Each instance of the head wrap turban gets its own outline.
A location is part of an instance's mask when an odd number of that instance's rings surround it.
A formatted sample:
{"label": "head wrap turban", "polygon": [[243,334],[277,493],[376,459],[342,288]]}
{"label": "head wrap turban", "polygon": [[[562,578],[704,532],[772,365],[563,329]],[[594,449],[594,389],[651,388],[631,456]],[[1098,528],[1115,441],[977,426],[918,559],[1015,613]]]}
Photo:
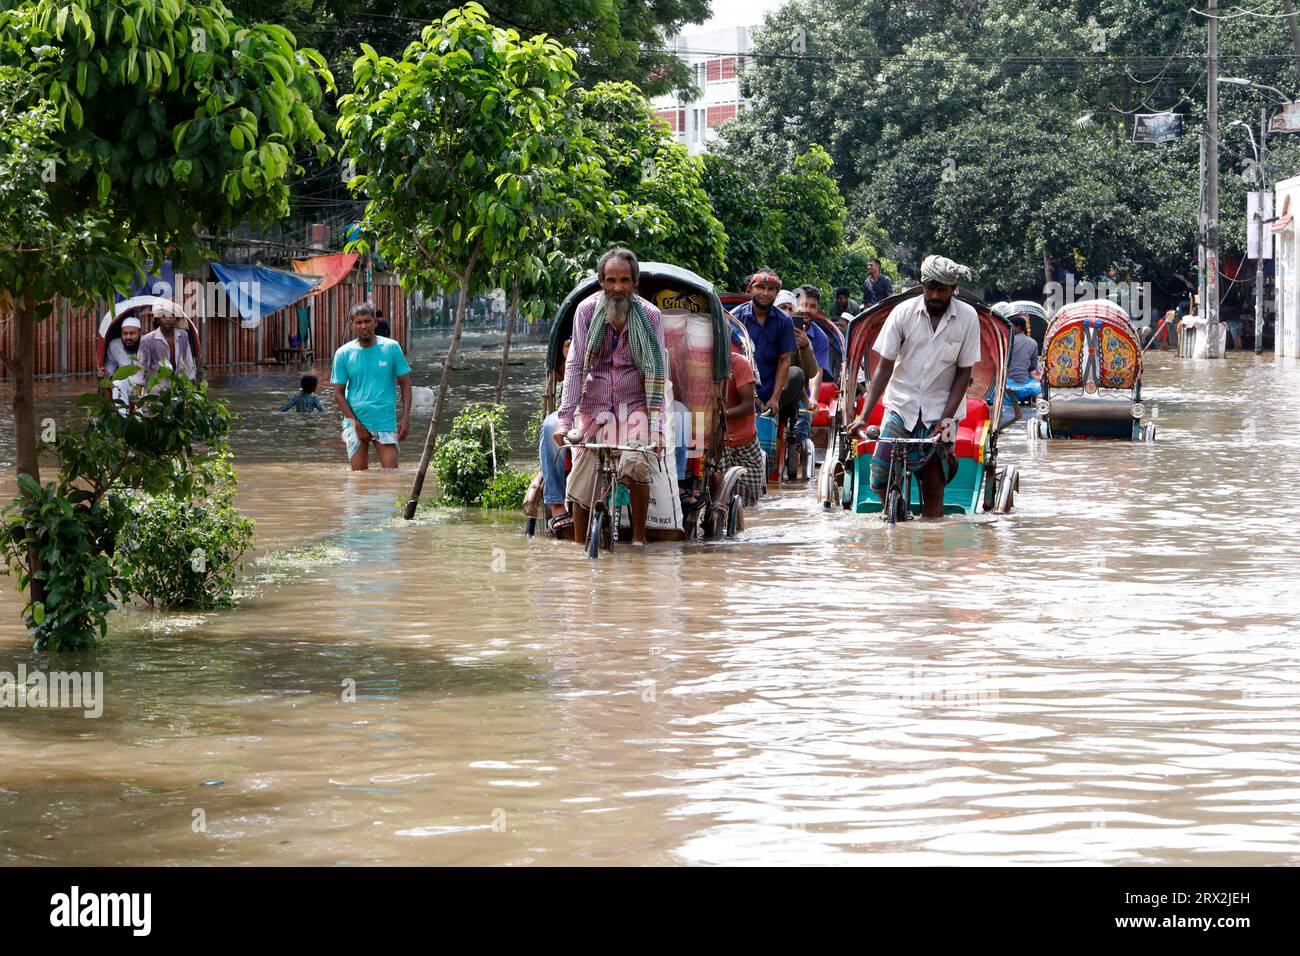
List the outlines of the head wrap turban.
{"label": "head wrap turban", "polygon": [[956,285],[960,277],[971,278],[972,274],[969,267],[955,263],[952,259],[936,255],[929,255],[923,262],[921,268],[921,282],[935,282],[945,285]]}

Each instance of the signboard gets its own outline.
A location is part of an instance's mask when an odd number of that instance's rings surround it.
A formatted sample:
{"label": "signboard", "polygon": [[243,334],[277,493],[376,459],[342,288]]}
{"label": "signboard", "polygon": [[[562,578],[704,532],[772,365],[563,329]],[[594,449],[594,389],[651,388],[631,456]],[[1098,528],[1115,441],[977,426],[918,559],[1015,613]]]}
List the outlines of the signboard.
{"label": "signboard", "polygon": [[[1260,221],[1261,217],[1266,220],[1272,218],[1273,197],[1271,192],[1260,193],[1253,191],[1247,195],[1247,214],[1246,218],[1248,249],[1246,258],[1259,259]],[[1263,228],[1264,240],[1263,258],[1270,261],[1273,257],[1273,231],[1268,228],[1269,224],[1265,223]],[[1261,194],[1263,211],[1261,212]]]}
{"label": "signboard", "polygon": [[1140,143],[1156,143],[1168,141],[1177,138],[1180,132],[1181,115],[1174,113],[1156,113],[1154,114],[1139,114],[1134,117],[1134,141]]}
{"label": "signboard", "polygon": [[1271,118],[1268,130],[1272,133],[1287,133],[1300,132],[1300,103],[1292,102],[1283,105],[1278,113]]}

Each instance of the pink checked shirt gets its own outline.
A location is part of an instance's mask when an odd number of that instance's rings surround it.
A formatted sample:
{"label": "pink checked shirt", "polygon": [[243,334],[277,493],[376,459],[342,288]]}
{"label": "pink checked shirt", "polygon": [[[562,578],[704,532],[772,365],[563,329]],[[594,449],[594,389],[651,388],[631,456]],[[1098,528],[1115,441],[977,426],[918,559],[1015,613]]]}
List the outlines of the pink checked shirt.
{"label": "pink checked shirt", "polygon": [[[566,431],[573,426],[576,408],[586,438],[590,438],[602,421],[618,421],[621,430],[627,428],[627,420],[639,412],[638,419],[646,415],[645,378],[635,362],[630,342],[630,324],[616,333],[612,322],[608,324],[605,342],[584,380],[582,375],[587,331],[594,314],[599,293],[593,293],[576,308],[559,418],[559,426]],[[638,296],[639,301],[653,325],[661,352],[664,348],[661,314],[655,306]]]}

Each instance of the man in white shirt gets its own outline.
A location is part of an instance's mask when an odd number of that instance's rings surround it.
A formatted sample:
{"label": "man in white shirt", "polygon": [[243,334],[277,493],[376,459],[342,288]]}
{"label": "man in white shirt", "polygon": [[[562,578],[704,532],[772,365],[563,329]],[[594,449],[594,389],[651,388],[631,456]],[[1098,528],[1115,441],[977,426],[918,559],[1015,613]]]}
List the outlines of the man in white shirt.
{"label": "man in white shirt", "polygon": [[[121,321],[118,337],[114,337],[107,343],[103,366],[99,369],[100,377],[110,379],[120,367],[137,364],[137,357],[142,333],[141,320],[133,316],[129,316]],[[131,403],[132,391],[132,376],[112,383],[112,398],[121,406],[120,411],[124,416]]]}
{"label": "man in white shirt", "polygon": [[923,294],[897,306],[886,320],[872,348],[880,356],[860,416],[851,430],[860,430],[883,394],[885,413],[870,470],[870,485],[879,494],[885,489],[892,450],[889,438],[941,436],[937,445],[915,446],[908,456],[908,469],[918,475],[923,517],[943,517],[943,489],[957,471],[953,450],[958,424],[965,415],[965,394],[970,384],[973,368],[980,356],[979,321],[975,309],[955,298],[958,279],[971,274],[969,269],[943,257],[932,255],[925,259],[920,270]]}

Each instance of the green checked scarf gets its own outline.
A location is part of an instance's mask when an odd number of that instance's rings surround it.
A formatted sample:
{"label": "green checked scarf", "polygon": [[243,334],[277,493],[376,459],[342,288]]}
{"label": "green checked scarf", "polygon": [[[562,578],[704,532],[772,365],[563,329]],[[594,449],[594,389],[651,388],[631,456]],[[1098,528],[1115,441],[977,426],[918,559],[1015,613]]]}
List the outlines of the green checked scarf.
{"label": "green checked scarf", "polygon": [[[644,377],[644,385],[652,435],[659,432],[665,394],[665,372],[663,356],[653,324],[645,311],[640,298],[634,294],[631,298],[628,321],[629,341],[635,363]],[[584,379],[604,345],[608,324],[606,296],[602,291],[599,296],[587,333],[584,356],[583,373]]]}

